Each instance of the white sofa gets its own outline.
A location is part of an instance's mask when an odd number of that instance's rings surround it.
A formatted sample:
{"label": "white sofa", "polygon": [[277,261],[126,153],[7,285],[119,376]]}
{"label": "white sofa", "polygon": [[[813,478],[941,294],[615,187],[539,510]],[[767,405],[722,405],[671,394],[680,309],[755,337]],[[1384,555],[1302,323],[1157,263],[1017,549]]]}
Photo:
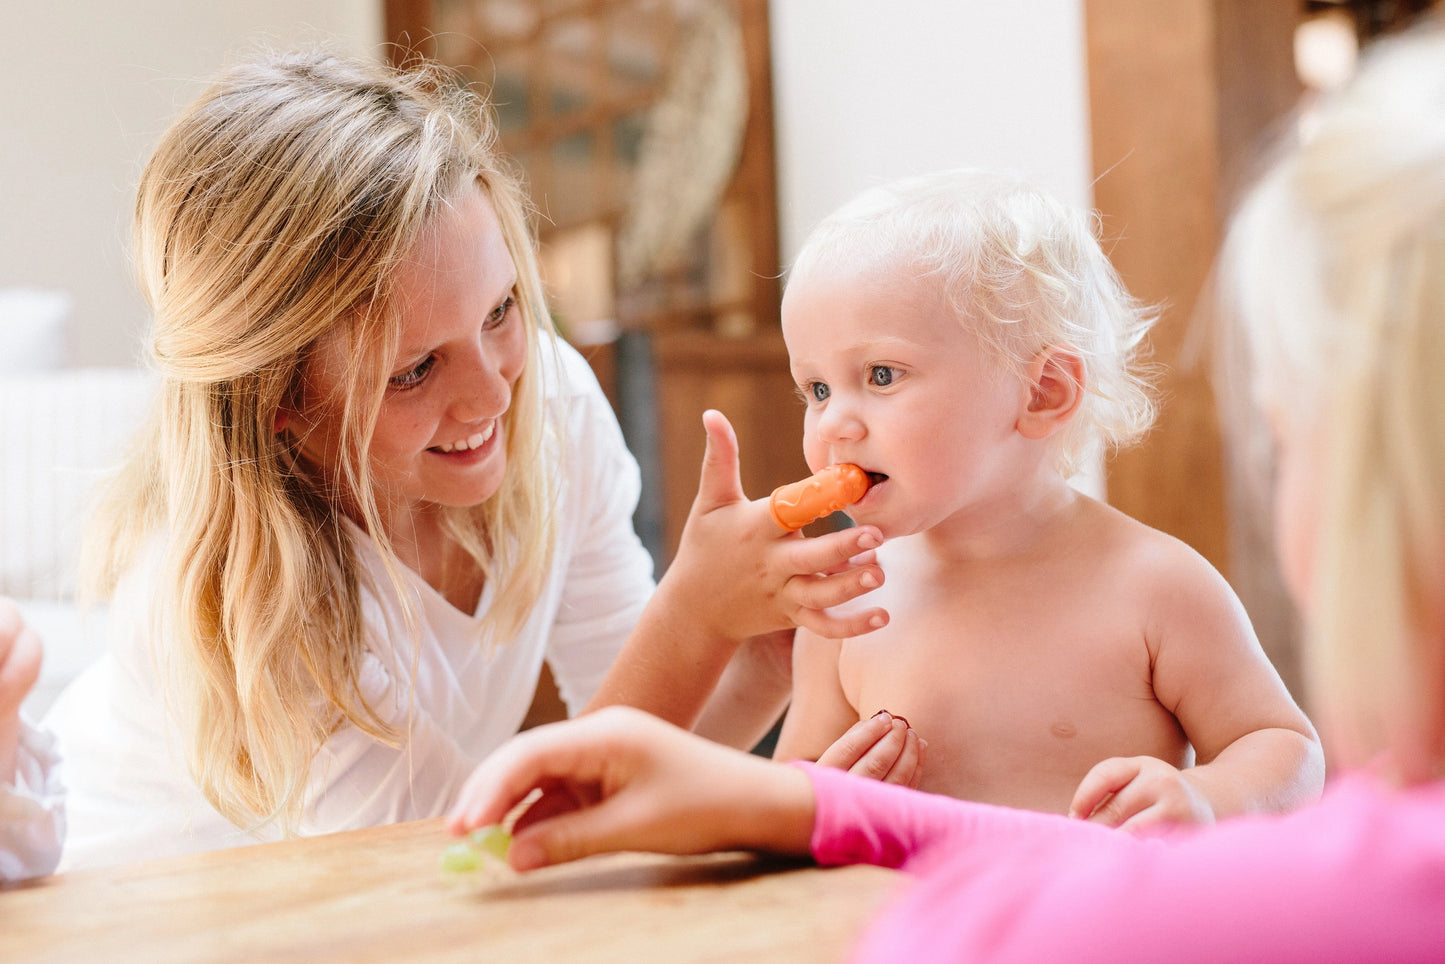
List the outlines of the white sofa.
{"label": "white sofa", "polygon": [[16,599],[27,621],[41,633],[45,653],[40,681],[25,702],[25,713],[38,720],[64,686],[104,649],[105,611],[77,606],[78,554],[90,502],[99,481],[117,466],[155,396],[156,378],[138,368],[62,368],[24,372],[11,365],[0,376],[0,540],[0,594]]}

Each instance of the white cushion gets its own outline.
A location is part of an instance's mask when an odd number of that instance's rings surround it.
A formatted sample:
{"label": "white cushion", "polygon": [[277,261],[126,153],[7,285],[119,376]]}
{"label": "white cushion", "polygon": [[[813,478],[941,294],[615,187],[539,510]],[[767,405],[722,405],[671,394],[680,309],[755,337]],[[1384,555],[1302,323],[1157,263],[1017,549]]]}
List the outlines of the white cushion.
{"label": "white cushion", "polygon": [[78,553],[83,525],[96,483],[117,465],[143,419],[156,392],[156,378],[146,370],[121,368],[83,368],[0,376],[0,594],[21,598],[69,601],[74,596],[78,580]]}
{"label": "white cushion", "polygon": [[66,328],[70,307],[70,298],[65,292],[45,289],[12,287],[0,289],[0,373],[22,373],[59,368],[64,362],[66,354]]}

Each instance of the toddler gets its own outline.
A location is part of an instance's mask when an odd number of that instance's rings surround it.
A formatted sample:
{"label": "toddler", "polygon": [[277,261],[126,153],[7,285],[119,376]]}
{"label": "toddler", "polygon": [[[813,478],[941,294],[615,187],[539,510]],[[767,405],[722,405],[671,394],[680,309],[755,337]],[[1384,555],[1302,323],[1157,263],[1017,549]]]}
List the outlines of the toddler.
{"label": "toddler", "polygon": [[799,630],[794,651],[794,691],[775,756],[853,767],[874,737],[911,730],[875,775],[961,798],[1074,815],[1132,828],[1167,820],[1206,822],[1233,812],[1288,809],[1315,798],[1323,786],[1323,756],[1316,735],[1262,651],[1240,604],[1223,578],[1191,548],[1075,490],[1068,478],[1097,451],[1136,440],[1152,421],[1152,403],[1135,357],[1153,316],[1126,293],[1083,215],[1009,177],[953,170],[899,182],[869,191],[828,218],[810,236],[792,270],[783,306],[783,328],[797,387],[807,404],[803,448],[810,469],[847,461],[865,469],[873,485],[847,513],[885,536],[877,557],[887,579],[867,600],[891,615],[885,629],[838,641]]}

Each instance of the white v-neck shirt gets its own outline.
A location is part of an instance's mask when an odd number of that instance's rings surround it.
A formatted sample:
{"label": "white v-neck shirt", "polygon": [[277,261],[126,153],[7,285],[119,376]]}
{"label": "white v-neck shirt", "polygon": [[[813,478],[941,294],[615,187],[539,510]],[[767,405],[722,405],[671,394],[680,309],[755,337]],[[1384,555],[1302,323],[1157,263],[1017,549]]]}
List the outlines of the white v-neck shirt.
{"label": "white v-neck shirt", "polygon": [[[640,491],[638,466],[626,448],[614,415],[585,360],[559,340],[556,363],[546,348],[540,353],[549,416],[561,430],[565,450],[554,562],[530,617],[515,638],[492,647],[481,640],[479,617],[493,601],[489,583],[473,615],[457,610],[413,571],[401,569],[418,618],[420,635],[414,650],[395,591],[371,539],[352,526],[358,559],[371,578],[363,581],[363,614],[367,636],[359,683],[369,705],[404,735],[401,748],[390,748],[348,724],[329,739],[314,759],[301,834],[327,833],[443,814],[475,764],[517,731],[530,705],[544,660],[550,665],[567,708],[574,714],[592,697],[653,590],[652,561],[631,526]],[[58,739],[67,791],[68,834],[60,870],[239,845],[278,838],[276,827],[250,833],[229,822],[210,806],[188,773],[178,736],[165,715],[158,679],[145,640],[155,572],[143,569],[124,578],[111,604],[108,653],[62,693],[45,722]]]}

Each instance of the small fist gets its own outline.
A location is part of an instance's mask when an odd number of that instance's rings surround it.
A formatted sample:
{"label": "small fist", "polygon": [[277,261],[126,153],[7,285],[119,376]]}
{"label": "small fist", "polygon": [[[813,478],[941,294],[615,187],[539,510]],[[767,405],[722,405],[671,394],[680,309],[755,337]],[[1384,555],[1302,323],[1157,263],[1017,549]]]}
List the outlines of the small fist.
{"label": "small fist", "polygon": [[1190,782],[1186,773],[1155,757],[1108,758],[1092,768],[1079,785],[1070,806],[1069,816],[1132,831],[1167,823],[1211,823],[1215,820],[1212,807],[1202,793]]}

